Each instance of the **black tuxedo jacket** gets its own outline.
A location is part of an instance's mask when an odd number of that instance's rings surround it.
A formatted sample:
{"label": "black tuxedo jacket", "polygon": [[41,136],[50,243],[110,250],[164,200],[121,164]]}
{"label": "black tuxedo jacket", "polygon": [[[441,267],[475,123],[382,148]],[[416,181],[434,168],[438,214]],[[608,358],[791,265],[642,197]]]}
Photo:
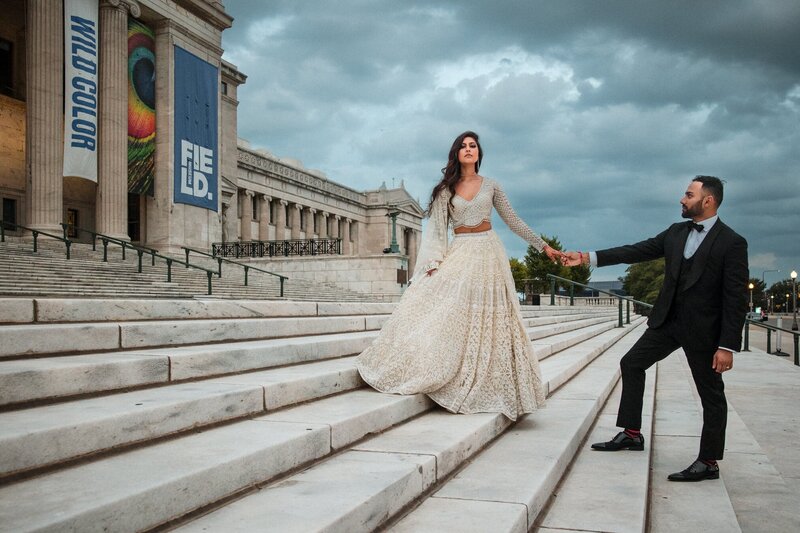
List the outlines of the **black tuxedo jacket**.
{"label": "black tuxedo jacket", "polygon": [[676,223],[655,237],[634,244],[597,251],[597,265],[602,266],[622,263],[629,264],[665,257],[665,271],[664,282],[648,321],[650,328],[659,328],[669,318],[678,295],[681,307],[675,315],[680,320],[684,347],[700,351],[715,351],[719,346],[738,351],[741,346],[741,336],[747,310],[747,287],[749,276],[746,240],[718,219],[694,254],[691,268],[680,288],[678,283],[685,244],[690,228],[684,223]]}

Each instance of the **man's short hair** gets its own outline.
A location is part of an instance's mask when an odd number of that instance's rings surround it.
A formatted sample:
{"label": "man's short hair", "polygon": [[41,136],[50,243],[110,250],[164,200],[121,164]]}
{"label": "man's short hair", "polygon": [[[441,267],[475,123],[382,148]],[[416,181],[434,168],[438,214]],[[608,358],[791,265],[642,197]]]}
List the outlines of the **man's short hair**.
{"label": "man's short hair", "polygon": [[717,206],[721,206],[723,199],[723,182],[719,177],[698,175],[692,181],[701,183],[703,191],[708,195],[711,195],[715,199]]}

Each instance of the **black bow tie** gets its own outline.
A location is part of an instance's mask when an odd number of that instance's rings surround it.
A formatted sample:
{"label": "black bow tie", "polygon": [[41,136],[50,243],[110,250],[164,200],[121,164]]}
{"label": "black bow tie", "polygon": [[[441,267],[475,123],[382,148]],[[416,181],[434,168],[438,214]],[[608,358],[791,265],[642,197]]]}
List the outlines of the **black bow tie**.
{"label": "black bow tie", "polygon": [[688,221],[686,224],[689,229],[691,230],[693,229],[699,231],[697,232],[701,232],[704,230],[704,226],[702,224],[698,224],[692,221]]}

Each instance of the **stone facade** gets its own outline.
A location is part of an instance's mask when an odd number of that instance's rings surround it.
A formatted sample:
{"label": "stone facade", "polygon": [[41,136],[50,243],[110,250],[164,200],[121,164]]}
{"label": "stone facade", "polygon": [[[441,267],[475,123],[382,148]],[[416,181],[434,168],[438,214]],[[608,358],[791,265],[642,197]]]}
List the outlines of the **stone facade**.
{"label": "stone facade", "polygon": [[[369,258],[369,264],[381,263],[381,278],[394,287],[370,279],[366,292],[398,292],[396,270],[413,269],[421,230],[422,209],[403,187],[358,191],[328,179],[322,172],[305,168],[299,161],[279,158],[265,151],[254,149],[237,137],[238,88],[247,78],[233,65],[222,60],[222,33],[234,22],[218,0],[100,0],[98,18],[98,182],[63,176],[64,110],[63,67],[63,0],[6,0],[0,27],[0,38],[12,57],[10,73],[2,73],[11,84],[0,91],[0,193],[4,218],[37,229],[60,234],[60,222],[69,221],[85,229],[128,240],[169,253],[180,253],[182,245],[209,251],[213,242],[341,238],[343,257]],[[219,211],[174,202],[175,106],[175,62],[173,50],[177,45],[218,69],[218,189]],[[153,196],[128,194],[127,186],[127,19],[138,19],[153,30],[155,37],[155,183]],[[390,248],[392,234],[391,213],[395,213],[398,253],[383,253]],[[285,272],[308,271],[309,259],[298,258],[299,269],[286,263]],[[335,261],[318,261],[320,272],[329,268]],[[351,286],[355,279],[340,284]],[[86,233],[77,240],[89,240]],[[355,276],[359,268],[349,268]]]}

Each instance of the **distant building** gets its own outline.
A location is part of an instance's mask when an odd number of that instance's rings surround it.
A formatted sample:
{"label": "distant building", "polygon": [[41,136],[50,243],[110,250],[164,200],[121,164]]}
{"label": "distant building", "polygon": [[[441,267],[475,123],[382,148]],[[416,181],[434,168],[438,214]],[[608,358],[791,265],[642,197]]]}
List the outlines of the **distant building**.
{"label": "distant building", "polygon": [[[295,160],[283,159],[240,143],[237,134],[237,89],[247,78],[235,66],[222,60],[222,33],[234,23],[221,2],[209,0],[69,0],[4,0],[0,29],[0,212],[4,221],[60,235],[62,222],[170,253],[179,253],[183,245],[208,250],[213,243],[227,241],[341,238],[344,256],[374,257],[390,245],[393,230],[388,213],[395,213],[398,249],[391,269],[384,256],[381,292],[391,283],[401,291],[404,274],[394,272],[413,269],[421,231],[422,209],[403,187],[356,191]],[[89,235],[72,233],[75,239],[86,239]]]}

